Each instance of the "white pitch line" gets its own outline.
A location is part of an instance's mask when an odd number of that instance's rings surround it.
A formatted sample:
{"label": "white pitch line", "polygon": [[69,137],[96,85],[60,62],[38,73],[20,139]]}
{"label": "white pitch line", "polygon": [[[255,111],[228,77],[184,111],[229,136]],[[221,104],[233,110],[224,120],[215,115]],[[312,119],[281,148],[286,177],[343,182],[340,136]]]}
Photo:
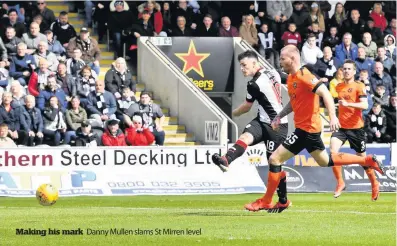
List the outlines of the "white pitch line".
{"label": "white pitch line", "polygon": [[[153,210],[162,211],[187,212],[204,212],[223,213],[250,212],[242,209],[233,209],[235,210],[229,209],[226,210],[222,209],[207,209],[203,208],[203,209],[197,208],[199,209],[187,208],[158,208],[136,207],[83,207],[78,209],[99,209],[97,208],[104,209],[120,209],[142,211],[149,211]],[[396,215],[396,212],[384,212],[386,213],[378,212],[372,212],[350,211],[345,211],[335,210],[331,211],[321,210],[309,210],[295,209],[292,207],[287,210],[283,213],[334,213],[349,214],[372,215]],[[0,209],[18,209],[35,208],[39,207],[8,207],[0,206]],[[68,208],[59,208],[61,209],[77,209],[69,206]],[[262,213],[268,213],[265,211],[259,211]]]}

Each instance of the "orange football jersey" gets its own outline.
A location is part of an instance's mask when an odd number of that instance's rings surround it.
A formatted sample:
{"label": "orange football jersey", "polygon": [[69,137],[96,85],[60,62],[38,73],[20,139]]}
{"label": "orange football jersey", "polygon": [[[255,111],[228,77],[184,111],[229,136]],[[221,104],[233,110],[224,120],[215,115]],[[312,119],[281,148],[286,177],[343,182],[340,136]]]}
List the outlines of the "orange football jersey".
{"label": "orange football jersey", "polygon": [[321,132],[322,128],[322,122],[320,117],[319,96],[315,94],[315,90],[322,84],[310,71],[305,68],[299,69],[299,71],[292,75],[290,74],[287,79],[288,95],[289,93],[290,101],[294,114],[294,119],[295,127],[310,133],[316,133]]}
{"label": "orange football jersey", "polygon": [[[345,84],[347,83],[339,83],[336,87],[336,91],[338,94],[338,100],[344,100],[348,102],[359,103],[361,98],[367,98],[365,85],[363,83],[356,81],[356,82]],[[357,108],[347,107],[339,105],[339,115],[338,115],[341,126],[341,128],[348,129],[358,129],[363,127],[364,125],[362,110]]]}

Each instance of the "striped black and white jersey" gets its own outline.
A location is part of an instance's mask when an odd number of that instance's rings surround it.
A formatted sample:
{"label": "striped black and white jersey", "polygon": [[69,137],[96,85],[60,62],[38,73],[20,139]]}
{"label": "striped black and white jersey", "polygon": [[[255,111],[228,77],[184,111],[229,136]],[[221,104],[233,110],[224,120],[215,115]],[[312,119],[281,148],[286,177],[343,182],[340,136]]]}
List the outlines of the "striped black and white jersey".
{"label": "striped black and white jersey", "polygon": [[[247,92],[246,101],[252,103],[256,101],[258,102],[258,117],[261,122],[270,123],[277,115],[283,108],[281,94],[281,79],[279,74],[275,71],[269,71],[265,69],[260,69],[248,83],[247,86]],[[287,117],[284,117],[281,121],[281,123],[287,123]]]}

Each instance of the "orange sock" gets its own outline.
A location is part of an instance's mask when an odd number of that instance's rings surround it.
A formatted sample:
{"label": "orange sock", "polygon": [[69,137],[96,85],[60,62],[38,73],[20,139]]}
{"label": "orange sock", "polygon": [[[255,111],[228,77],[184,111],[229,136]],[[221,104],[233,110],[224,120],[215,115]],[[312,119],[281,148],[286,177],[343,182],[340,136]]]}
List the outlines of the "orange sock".
{"label": "orange sock", "polygon": [[358,156],[353,154],[343,153],[334,153],[336,154],[331,154],[331,157],[334,164],[334,166],[350,165],[354,164],[358,164],[362,166],[367,166],[366,163],[366,157]]}
{"label": "orange sock", "polygon": [[268,204],[272,202],[272,199],[275,192],[279,184],[281,177],[282,172],[273,172],[269,170],[268,176],[267,189],[265,194],[263,198],[264,203]]}
{"label": "orange sock", "polygon": [[377,181],[375,173],[373,169],[369,168],[365,169],[365,171],[370,181],[372,187],[374,187]]}
{"label": "orange sock", "polygon": [[334,166],[333,167],[332,166],[333,172],[338,184],[343,184],[344,182],[342,178],[342,167],[340,166]]}

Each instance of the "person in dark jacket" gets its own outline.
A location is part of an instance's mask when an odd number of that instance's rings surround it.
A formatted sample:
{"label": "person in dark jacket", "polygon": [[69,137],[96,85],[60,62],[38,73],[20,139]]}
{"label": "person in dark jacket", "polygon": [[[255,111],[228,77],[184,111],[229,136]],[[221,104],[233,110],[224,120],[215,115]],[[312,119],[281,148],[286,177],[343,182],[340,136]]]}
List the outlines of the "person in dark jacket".
{"label": "person in dark jacket", "polygon": [[19,81],[23,87],[24,86],[27,85],[27,81],[28,81],[32,72],[37,66],[35,59],[32,55],[26,54],[27,47],[25,43],[19,43],[17,46],[17,55],[12,57],[11,59],[9,72],[11,77]]}
{"label": "person in dark jacket", "polygon": [[123,88],[127,87],[131,89],[135,94],[136,90],[136,82],[133,78],[131,73],[127,66],[126,62],[124,58],[120,57],[115,61],[115,65],[108,71],[107,72],[105,76],[105,89],[110,92],[115,96],[116,100],[121,98]]}
{"label": "person in dark jacket", "polygon": [[28,141],[27,145],[30,146],[34,146],[41,145],[43,141],[43,136],[44,138],[43,132],[44,128],[42,115],[40,109],[36,108],[35,105],[35,97],[31,95],[28,95],[25,97],[24,116],[28,126]]}
{"label": "person in dark jacket", "polygon": [[17,45],[22,42],[22,40],[16,36],[15,28],[11,27],[7,27],[5,37],[3,40],[5,48],[6,48],[8,56],[11,58],[11,57],[16,55],[17,53]]}
{"label": "person in dark jacket", "polygon": [[202,37],[217,37],[218,35],[218,28],[216,28],[213,24],[212,16],[209,14],[208,14],[204,17],[203,21],[203,25],[199,25],[195,33],[195,36]]}
{"label": "person in dark jacket", "polygon": [[64,92],[66,96],[66,100],[69,102],[73,96],[77,95],[77,92],[75,80],[72,75],[68,74],[67,73],[66,65],[63,63],[59,63],[56,76],[57,83]]}
{"label": "person in dark jacket", "polygon": [[341,40],[338,33],[338,28],[334,26],[333,27],[331,26],[329,30],[329,34],[326,34],[325,38],[323,39],[323,43],[322,47],[326,47],[326,46],[330,47],[334,55],[335,55],[336,47],[338,45],[341,43]]}
{"label": "person in dark jacket", "polygon": [[357,9],[353,9],[350,14],[350,18],[349,18],[343,22],[342,26],[341,35],[343,35],[347,32],[351,33],[352,37],[353,43],[359,43],[361,40],[362,34],[364,33],[365,29],[365,22],[364,20],[360,18],[360,13]]}
{"label": "person in dark jacket", "polygon": [[66,109],[67,103],[66,96],[64,92],[58,85],[56,81],[56,76],[54,75],[49,75],[47,79],[47,85],[45,89],[46,90],[41,90],[39,95],[37,98],[37,105],[40,110],[44,110],[45,106],[49,102],[50,98],[54,96],[58,98],[59,103],[60,107],[60,110],[64,111]]}
{"label": "person in dark jacket", "polygon": [[110,8],[112,9],[110,10],[115,9],[111,12],[110,13],[108,23],[109,30],[112,32],[113,45],[118,57],[122,57],[122,41],[121,37],[122,31],[128,28],[132,25],[132,21],[131,14],[128,10],[129,9],[124,7],[124,1],[120,0],[118,0],[114,2],[114,8]]}
{"label": "person in dark jacket", "polygon": [[59,146],[63,135],[65,138],[65,143],[68,144],[70,140],[70,136],[68,139],[66,134],[67,126],[64,117],[63,111],[61,108],[60,102],[56,96],[51,96],[46,104],[46,106],[43,111],[43,118],[44,128],[43,132],[45,139],[51,139],[50,146]]}
{"label": "person in dark jacket", "polygon": [[314,65],[315,71],[316,74],[320,77],[322,81],[328,85],[333,78],[335,73],[336,73],[338,65],[332,55],[332,51],[330,47],[324,47],[323,52],[324,56],[322,58],[318,58],[316,64]]}
{"label": "person in dark jacket", "polygon": [[367,70],[370,77],[373,73],[373,70],[374,64],[373,60],[367,57],[366,56],[365,49],[361,47],[359,48],[358,49],[358,56],[355,60],[356,68],[356,78],[359,77],[359,74],[361,70]]}
{"label": "person in dark jacket", "polygon": [[338,28],[340,31],[343,23],[346,19],[347,14],[346,12],[343,4],[339,2],[339,3],[336,4],[335,9],[334,15],[331,18],[328,26],[331,27],[333,26]]}
{"label": "person in dark jacket", "polygon": [[142,14],[142,19],[140,20],[135,24],[133,24],[131,28],[125,31],[123,31],[123,36],[125,36],[128,41],[127,43],[127,47],[130,47],[129,50],[135,50],[137,47],[137,39],[142,36],[154,36],[154,28],[151,22],[149,21],[150,17],[150,13],[146,10],[144,10]]}
{"label": "person in dark jacket", "polygon": [[172,30],[171,36],[175,37],[182,36],[188,37],[193,36],[193,32],[191,28],[190,27],[186,25],[186,20],[184,16],[179,16],[177,19],[177,27]]}
{"label": "person in dark jacket", "polygon": [[396,117],[397,101],[397,97],[396,93],[392,93],[389,99],[389,104],[383,108],[383,110],[386,116],[386,122],[387,120],[386,127],[386,133],[384,136],[384,141],[388,143],[392,142],[396,142]]}
{"label": "person in dark jacket", "polygon": [[55,54],[58,60],[65,60],[66,58],[66,50],[58,40],[54,36],[52,31],[50,30],[44,31],[47,38],[48,46],[48,51],[49,51]]}
{"label": "person in dark jacket", "polygon": [[109,1],[95,1],[95,9],[93,17],[93,19],[96,23],[97,21],[98,31],[98,43],[102,43],[103,37],[105,36],[106,32],[107,29],[106,24],[108,20],[109,6]]}
{"label": "person in dark jacket", "polygon": [[374,103],[372,107],[372,109],[366,117],[365,120],[365,130],[367,134],[367,143],[377,142],[378,143],[382,143],[384,142],[384,138],[386,131],[386,116],[383,111],[380,104],[376,103]]}
{"label": "person in dark jacket", "polygon": [[19,106],[13,107],[12,104],[12,95],[9,91],[2,94],[2,104],[0,107],[0,124],[4,123],[8,125],[9,129],[9,136],[19,145],[27,145],[28,139],[28,134],[27,130],[29,129],[24,117],[23,112],[23,107]]}
{"label": "person in dark jacket", "polygon": [[127,146],[127,145],[125,141],[125,136],[123,132],[119,129],[119,120],[113,119],[106,121],[105,128],[105,132],[102,136],[102,144],[105,146]]}
{"label": "person in dark jacket", "polygon": [[[43,19],[43,23],[44,21],[46,25],[47,26],[49,27],[56,19],[56,18],[53,11],[51,9],[47,8],[47,5],[45,1],[41,0],[40,0],[38,1],[37,2],[37,7],[35,8],[33,8],[32,15],[34,17],[38,15],[41,15]],[[44,31],[43,29],[42,31]]]}
{"label": "person in dark jacket", "polygon": [[179,26],[178,24],[178,20],[179,16],[183,16],[185,20],[185,24],[187,28],[188,27],[192,29],[196,29],[197,25],[197,14],[195,14],[192,8],[187,6],[187,1],[185,0],[183,0],[178,2],[178,5],[174,11],[172,17],[173,17],[173,21],[172,22],[174,26],[175,27]]}
{"label": "person in dark jacket", "polygon": [[98,139],[98,135],[94,132],[92,131],[91,126],[89,121],[84,121],[81,125],[76,131],[76,135],[72,145],[73,146],[94,147],[98,146],[98,141],[100,144],[100,139]]}
{"label": "person in dark jacket", "polygon": [[6,17],[1,20],[2,26],[1,30],[0,28],[0,33],[1,37],[4,37],[5,31],[7,27],[12,27],[14,28],[16,32],[16,36],[19,38],[22,38],[23,33],[26,33],[26,29],[25,24],[17,21],[18,15],[16,10],[14,9],[10,9],[8,12],[8,17]]}
{"label": "person in dark jacket", "polygon": [[162,13],[163,21],[163,31],[165,31],[168,35],[170,34],[173,27],[172,20],[172,15],[170,7],[170,3],[168,2],[164,2],[163,5],[161,12]]}
{"label": "person in dark jacket", "polygon": [[289,20],[289,22],[294,23],[296,24],[297,32],[300,33],[301,37],[305,37],[307,33],[308,27],[310,24],[309,14],[308,10],[304,7],[303,1],[294,1],[293,4],[293,12]]}
{"label": "person in dark jacket", "polygon": [[77,36],[76,32],[74,28],[68,21],[68,16],[67,12],[61,11],[63,12],[60,12],[58,20],[57,20],[51,24],[50,28],[58,41],[62,44],[63,47],[67,48],[70,39],[71,39]]}
{"label": "person in dark jacket", "polygon": [[376,43],[377,46],[382,46],[383,44],[383,34],[380,28],[374,27],[374,20],[370,17],[368,17],[367,23],[364,29],[364,32],[368,32],[371,34],[372,40],[372,41]]}
{"label": "person in dark jacket", "polygon": [[374,66],[374,72],[370,78],[371,88],[374,93],[378,84],[382,84],[384,85],[386,90],[385,93],[385,94],[389,96],[394,91],[393,86],[392,80],[389,74],[385,73],[384,70],[383,64],[381,62],[377,61]]}

